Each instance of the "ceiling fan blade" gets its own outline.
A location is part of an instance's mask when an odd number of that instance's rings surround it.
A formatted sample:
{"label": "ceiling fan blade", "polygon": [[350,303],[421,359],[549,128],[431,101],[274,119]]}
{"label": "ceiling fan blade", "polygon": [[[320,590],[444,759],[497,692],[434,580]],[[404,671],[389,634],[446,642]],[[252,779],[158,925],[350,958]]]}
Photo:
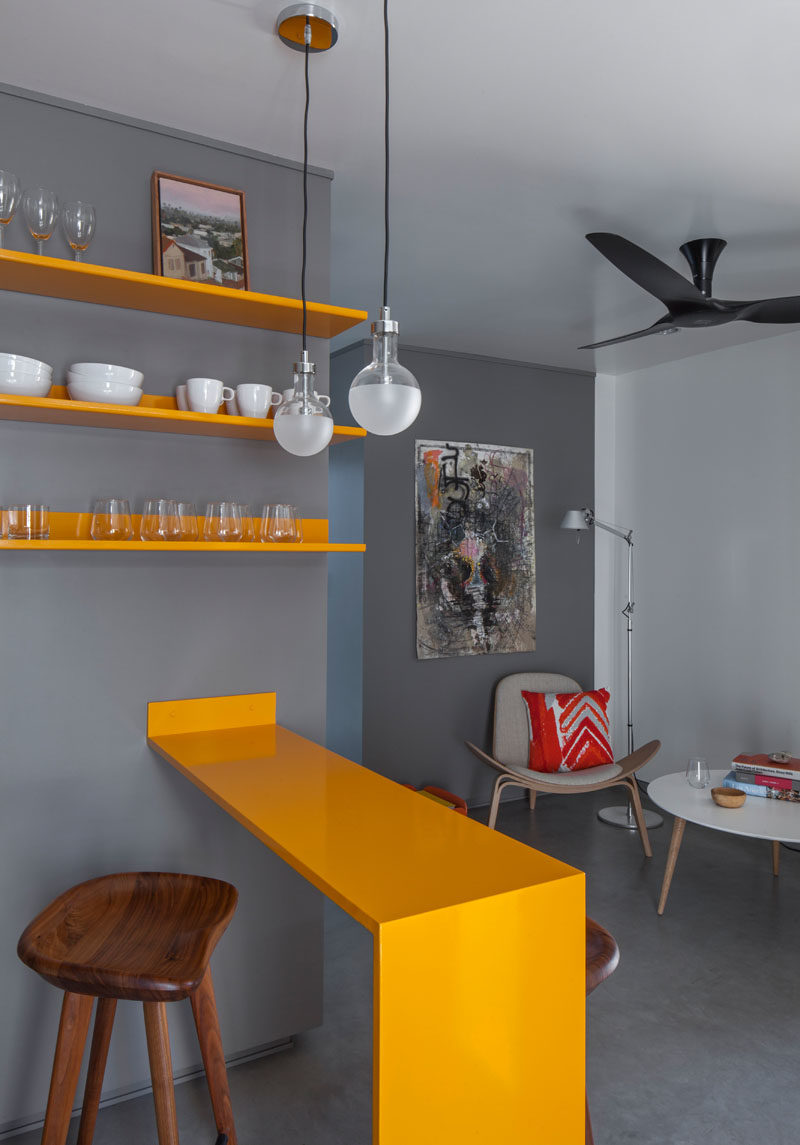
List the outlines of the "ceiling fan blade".
{"label": "ceiling fan blade", "polygon": [[707,309],[708,301],[693,284],[662,261],[623,237],[609,233],[597,232],[585,236],[590,243],[619,270],[643,289],[656,297],[673,313],[690,309]]}
{"label": "ceiling fan blade", "polygon": [[649,327],[630,334],[579,347],[579,349],[595,349],[613,345],[645,337],[649,335],[659,333],[669,329],[675,329],[673,320],[670,315],[667,315]]}
{"label": "ceiling fan blade", "polygon": [[785,297],[756,301],[751,303],[742,304],[742,308],[737,317],[742,320],[760,323],[800,323],[800,296],[789,296]]}

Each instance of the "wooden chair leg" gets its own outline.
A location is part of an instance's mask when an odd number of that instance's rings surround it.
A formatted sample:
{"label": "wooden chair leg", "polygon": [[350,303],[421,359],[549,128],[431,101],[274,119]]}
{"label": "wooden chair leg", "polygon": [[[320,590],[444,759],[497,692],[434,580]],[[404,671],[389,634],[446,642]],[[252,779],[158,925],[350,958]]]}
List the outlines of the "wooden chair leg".
{"label": "wooden chair leg", "polygon": [[60,1021],[41,1145],[65,1145],[94,1001],[92,996],[65,992],[63,1000]]}
{"label": "wooden chair leg", "polygon": [[504,776],[500,775],[496,781],[494,786],[487,826],[491,829],[495,828],[499,804],[500,796],[502,789]]}
{"label": "wooden chair leg", "polygon": [[776,841],[772,841],[772,872],[775,877],[779,877],[780,857],[780,843]]}
{"label": "wooden chair leg", "polygon": [[237,1145],[237,1141],[223,1049],[210,968],[208,968],[198,988],[190,998],[218,1134],[227,1135],[229,1145]]}
{"label": "wooden chair leg", "polygon": [[585,1117],[585,1145],[594,1145],[594,1141],[588,1103],[588,1092],[586,1098],[586,1104],[585,1108],[586,1112]]}
{"label": "wooden chair leg", "polygon": [[152,1085],[153,1090],[159,1145],[179,1145],[171,1057],[166,1010],[166,1002],[144,1002],[143,1007]]}
{"label": "wooden chair leg", "polygon": [[532,812],[535,808],[537,792],[533,789],[529,789],[528,796],[529,808]]}
{"label": "wooden chair leg", "polygon": [[84,1093],[77,1145],[90,1145],[93,1139],[107,1058],[116,1009],[116,999],[108,998],[99,998],[96,1010],[87,1076]]}
{"label": "wooden chair leg", "polygon": [[636,780],[634,775],[628,788],[639,833],[645,857],[652,858],[652,850],[646,825],[642,809],[640,797]]}

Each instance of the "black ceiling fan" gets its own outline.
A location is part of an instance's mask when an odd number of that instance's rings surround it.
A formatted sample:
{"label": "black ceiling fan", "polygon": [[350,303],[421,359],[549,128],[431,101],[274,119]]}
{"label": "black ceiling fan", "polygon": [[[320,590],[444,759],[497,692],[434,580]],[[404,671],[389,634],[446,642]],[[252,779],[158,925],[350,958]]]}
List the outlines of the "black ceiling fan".
{"label": "black ceiling fan", "polygon": [[667,314],[649,327],[629,334],[580,347],[584,349],[596,349],[656,334],[721,325],[735,321],[747,321],[759,323],[800,323],[800,295],[762,300],[740,301],[716,299],[711,296],[713,273],[719,255],[727,244],[725,240],[709,238],[692,240],[679,247],[688,262],[694,281],[694,285],[666,264],[629,240],[611,233],[596,232],[585,235],[588,241],[618,269],[638,285],[661,301],[667,308]]}

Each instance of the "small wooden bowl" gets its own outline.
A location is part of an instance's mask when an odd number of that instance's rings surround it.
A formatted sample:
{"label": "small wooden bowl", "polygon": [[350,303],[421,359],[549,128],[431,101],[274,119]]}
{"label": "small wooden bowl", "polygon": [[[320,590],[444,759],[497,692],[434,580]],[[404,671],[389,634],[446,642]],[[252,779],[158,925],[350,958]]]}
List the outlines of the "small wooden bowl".
{"label": "small wooden bowl", "polygon": [[711,789],[711,794],[715,803],[724,808],[737,808],[743,805],[747,797],[746,793],[738,789],[722,786],[724,787],[716,787]]}

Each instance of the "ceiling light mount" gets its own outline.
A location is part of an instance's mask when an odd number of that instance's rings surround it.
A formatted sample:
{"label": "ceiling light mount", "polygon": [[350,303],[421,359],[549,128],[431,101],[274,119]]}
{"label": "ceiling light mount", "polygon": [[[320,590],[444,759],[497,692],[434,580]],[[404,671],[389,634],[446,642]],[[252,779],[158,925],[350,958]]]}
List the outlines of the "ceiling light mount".
{"label": "ceiling light mount", "polygon": [[338,39],[338,21],[333,12],[323,6],[313,3],[295,3],[282,10],[277,18],[276,31],[283,43],[289,47],[301,52],[305,52],[305,28],[308,21],[311,29],[311,39],[308,50],[313,53],[323,52],[333,47]]}

